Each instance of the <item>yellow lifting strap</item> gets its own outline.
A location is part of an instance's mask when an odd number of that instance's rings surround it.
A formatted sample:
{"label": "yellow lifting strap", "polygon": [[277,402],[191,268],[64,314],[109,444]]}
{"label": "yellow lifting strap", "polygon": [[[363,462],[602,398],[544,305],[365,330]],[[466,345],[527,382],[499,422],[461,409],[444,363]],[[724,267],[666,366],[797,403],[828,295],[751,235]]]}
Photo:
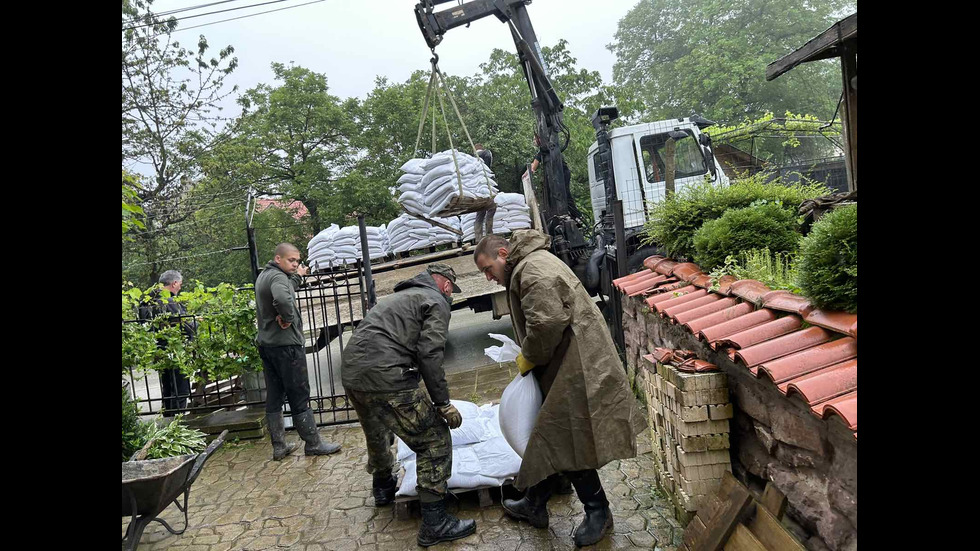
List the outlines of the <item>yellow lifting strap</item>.
{"label": "yellow lifting strap", "polygon": [[[458,196],[443,212],[455,211],[463,197],[462,177],[452,136],[445,113],[445,105],[443,97],[448,97],[451,105],[475,156],[476,150],[474,143],[462,118],[444,75],[438,67],[437,57],[433,57],[431,61],[432,68],[421,115],[415,146],[412,153],[413,156],[419,152],[419,145],[430,105],[435,103],[432,99],[433,95],[439,100],[440,112],[449,143],[458,185]],[[488,188],[489,198],[492,201],[495,196],[489,177],[485,163],[481,162],[484,178]],[[435,109],[432,109],[432,146],[430,151],[434,154],[436,149],[436,116]],[[460,213],[477,211],[490,206],[483,204],[487,201],[478,201],[476,207],[468,210],[464,208]]]}

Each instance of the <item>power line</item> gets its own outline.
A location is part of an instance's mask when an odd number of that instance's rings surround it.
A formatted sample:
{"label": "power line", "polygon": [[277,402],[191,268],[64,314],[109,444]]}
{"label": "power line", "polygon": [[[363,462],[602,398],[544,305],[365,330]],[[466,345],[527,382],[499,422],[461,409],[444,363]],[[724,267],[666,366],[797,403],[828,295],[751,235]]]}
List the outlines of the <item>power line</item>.
{"label": "power line", "polygon": [[[270,1],[231,8],[198,14],[186,16],[174,19],[179,22],[188,19],[209,15],[228,12],[271,4],[284,2],[289,0],[270,0]],[[161,23],[165,23],[167,21],[156,21],[149,23],[142,23],[122,28],[123,31],[137,29],[135,28],[154,26]]]}
{"label": "power line", "polygon": [[177,29],[170,32],[178,32],[215,24],[224,22],[231,21],[279,11],[296,8],[325,1],[323,0],[316,0],[306,3],[256,13],[238,17],[215,21],[189,27]]}
{"label": "power line", "polygon": [[135,263],[122,267],[123,270],[129,269],[136,266],[158,263],[170,262],[172,261],[198,257],[224,253],[243,249],[248,247],[235,247],[222,250],[179,257],[176,257],[145,262]]}

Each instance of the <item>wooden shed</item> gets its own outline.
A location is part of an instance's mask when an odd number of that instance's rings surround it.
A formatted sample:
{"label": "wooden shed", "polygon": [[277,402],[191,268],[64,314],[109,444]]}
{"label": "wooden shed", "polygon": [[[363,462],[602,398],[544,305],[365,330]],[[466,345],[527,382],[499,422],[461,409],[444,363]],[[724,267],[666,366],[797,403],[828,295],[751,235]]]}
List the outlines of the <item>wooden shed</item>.
{"label": "wooden shed", "polygon": [[845,161],[849,191],[857,191],[857,81],[856,77],[857,51],[857,14],[855,13],[838,22],[791,53],[768,65],[766,71],[766,80],[770,81],[802,63],[837,57],[841,60],[842,83],[843,87],[842,116],[845,145]]}

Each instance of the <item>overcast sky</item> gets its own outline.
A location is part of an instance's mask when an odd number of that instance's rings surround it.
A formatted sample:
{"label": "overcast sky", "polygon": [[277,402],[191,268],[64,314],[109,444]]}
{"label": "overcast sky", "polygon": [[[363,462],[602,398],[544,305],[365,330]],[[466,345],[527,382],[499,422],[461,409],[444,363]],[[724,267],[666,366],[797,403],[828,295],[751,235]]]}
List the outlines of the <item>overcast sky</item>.
{"label": "overcast sky", "polygon": [[[240,65],[226,80],[228,88],[237,83],[240,92],[261,83],[273,83],[271,62],[293,63],[327,75],[330,94],[345,98],[355,96],[362,99],[373,89],[376,76],[387,76],[391,82],[404,82],[414,70],[428,69],[430,53],[416,22],[413,8],[417,0],[328,0],[271,13],[184,30],[189,27],[219,20],[306,3],[311,0],[286,0],[281,2],[180,21],[175,38],[187,46],[193,45],[199,34],[204,34],[214,52],[228,44],[234,47]],[[615,57],[604,47],[611,42],[619,21],[639,0],[535,0],[526,8],[542,46],[554,46],[562,37],[568,41],[570,53],[577,59],[579,68],[599,71],[605,82],[610,82]],[[473,76],[495,47],[514,53],[516,48],[505,24],[491,16],[447,32],[437,51],[443,73],[456,76]],[[158,0],[152,6],[156,13],[209,3],[215,0]],[[211,11],[262,3],[270,0],[239,0],[174,15],[179,18]],[[235,116],[239,110],[229,103],[222,116]],[[455,1],[436,6],[437,12],[451,7]]]}

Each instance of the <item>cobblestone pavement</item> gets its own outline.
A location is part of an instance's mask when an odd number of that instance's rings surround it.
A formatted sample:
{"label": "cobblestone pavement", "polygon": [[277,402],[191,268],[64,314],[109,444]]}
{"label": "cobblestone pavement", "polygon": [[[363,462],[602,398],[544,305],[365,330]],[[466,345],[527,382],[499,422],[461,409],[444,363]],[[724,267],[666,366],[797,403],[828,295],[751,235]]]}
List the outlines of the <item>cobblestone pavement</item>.
{"label": "cobblestone pavement", "polygon": [[[363,551],[419,549],[415,541],[420,519],[416,510],[411,520],[396,520],[393,507],[374,508],[371,492],[371,476],[365,472],[366,454],[364,435],[357,425],[321,428],[321,438],[342,444],[344,450],[332,456],[305,457],[301,448],[281,462],[271,461],[271,445],[267,439],[226,444],[211,457],[191,491],[189,503],[190,527],[181,535],[170,535],[159,523],[151,523],[142,536],[139,549],[147,551],[167,549],[190,551],[258,550],[287,548],[305,551]],[[639,436],[640,454],[635,458],[612,462],[598,471],[614,515],[614,534],[590,549],[659,549],[673,551],[681,543],[682,531],[666,501],[654,497],[654,476],[648,431]],[[461,518],[477,519],[477,533],[463,539],[434,546],[432,550],[540,550],[575,549],[572,534],[584,515],[581,504],[575,495],[555,495],[548,504],[551,517],[549,528],[539,530],[506,517],[496,494],[492,506],[481,508],[473,492],[458,495],[458,501],[449,507]],[[453,398],[466,399],[469,391],[489,400],[497,397],[516,370],[494,365],[449,377]],[[173,504],[161,515],[173,527],[183,526],[182,515]],[[124,535],[129,518],[124,516],[121,529]],[[294,432],[289,431],[287,440],[298,441]],[[481,376],[494,390],[479,384]]]}

